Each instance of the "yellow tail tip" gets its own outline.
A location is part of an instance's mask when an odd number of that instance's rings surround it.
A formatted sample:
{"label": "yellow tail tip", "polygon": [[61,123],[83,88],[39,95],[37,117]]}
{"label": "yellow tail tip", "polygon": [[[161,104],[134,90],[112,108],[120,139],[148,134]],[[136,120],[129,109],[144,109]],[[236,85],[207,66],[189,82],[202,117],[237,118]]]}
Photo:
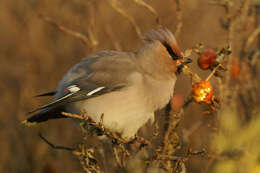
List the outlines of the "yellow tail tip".
{"label": "yellow tail tip", "polygon": [[21,124],[23,124],[23,125],[28,127],[37,125],[39,123],[35,122],[30,122],[26,120],[22,121]]}

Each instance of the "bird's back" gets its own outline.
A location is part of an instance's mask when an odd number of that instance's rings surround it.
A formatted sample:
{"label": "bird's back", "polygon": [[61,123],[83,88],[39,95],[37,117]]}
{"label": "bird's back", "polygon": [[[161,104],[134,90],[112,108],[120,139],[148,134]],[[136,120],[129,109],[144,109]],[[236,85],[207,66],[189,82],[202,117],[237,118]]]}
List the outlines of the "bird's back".
{"label": "bird's back", "polygon": [[72,84],[76,81],[81,79],[81,78],[90,82],[100,85],[112,86],[116,85],[120,83],[126,83],[126,76],[130,75],[134,71],[136,71],[138,67],[136,65],[133,60],[134,54],[135,53],[107,50],[105,51],[101,51],[94,54],[90,55],[85,58],[79,63],[73,66],[64,76],[60,82],[58,86],[56,96],[55,94],[55,99],[58,99],[64,95],[64,89]]}

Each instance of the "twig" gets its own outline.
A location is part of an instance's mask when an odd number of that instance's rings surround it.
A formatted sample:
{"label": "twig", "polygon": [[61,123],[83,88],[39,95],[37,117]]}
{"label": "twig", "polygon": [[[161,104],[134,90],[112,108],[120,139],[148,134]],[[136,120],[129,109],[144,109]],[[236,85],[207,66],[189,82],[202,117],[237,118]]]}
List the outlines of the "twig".
{"label": "twig", "polygon": [[80,33],[67,28],[67,27],[61,25],[55,22],[55,21],[48,17],[44,16],[40,14],[39,17],[44,21],[54,26],[59,30],[67,34],[80,40],[86,45],[90,44],[89,43],[89,39],[84,35]]}
{"label": "twig", "polygon": [[174,115],[168,115],[170,116],[167,129],[165,135],[164,134],[163,144],[163,148],[162,153],[165,154],[167,153],[169,141],[170,136],[172,132],[177,126],[179,123],[181,119],[181,115],[183,114],[183,109],[180,109],[182,110],[178,113]]}
{"label": "twig", "polygon": [[82,169],[87,173],[101,173],[101,170],[99,164],[98,166],[98,162],[95,157],[95,149],[93,148],[85,148],[87,147],[83,144],[80,144],[79,146],[79,150],[73,152],[73,154],[77,156],[80,162]]}
{"label": "twig", "polygon": [[206,79],[207,81],[214,75],[216,71],[220,66],[220,64],[218,64],[213,70],[210,74]]}
{"label": "twig", "polygon": [[201,81],[201,78],[195,73],[186,65],[184,65],[182,69],[182,73],[185,75],[190,75],[191,76],[192,84],[193,86],[193,83],[197,83]]}
{"label": "twig", "polygon": [[186,167],[184,162],[182,161],[180,162],[179,163],[179,164],[181,168],[181,172],[179,173],[186,173]]}
{"label": "twig", "polygon": [[121,168],[122,167],[122,163],[120,161],[117,149],[114,145],[112,148],[113,148],[113,152],[117,165]]}
{"label": "twig", "polygon": [[87,116],[83,116],[75,114],[65,112],[61,112],[62,115],[69,117],[78,119],[82,120],[86,120],[86,121],[90,119],[90,121],[94,121],[95,120],[91,120],[91,118]]}
{"label": "twig", "polygon": [[192,151],[190,148],[188,151],[187,156],[202,155],[206,154],[206,150],[204,147],[202,150],[196,151]]}
{"label": "twig", "polygon": [[260,33],[260,27],[259,27],[255,29],[248,38],[246,42],[245,49],[247,50],[250,46]]}
{"label": "twig", "polygon": [[123,166],[127,165],[125,163],[126,159],[130,154],[129,153],[122,144],[119,144],[119,146],[121,150],[122,154],[121,158],[121,162],[122,166]]}
{"label": "twig", "polygon": [[96,15],[96,10],[93,5],[89,5],[87,10],[89,18],[88,16],[88,24],[89,22],[87,29],[87,34],[89,39],[88,39],[90,44],[93,48],[99,44],[99,42],[96,36],[96,27],[95,23],[96,19],[95,13]]}
{"label": "twig", "polygon": [[73,148],[64,146],[60,146],[56,145],[53,144],[49,141],[40,133],[39,132],[39,137],[51,147],[51,148],[65,150],[70,151],[74,151],[77,149]]}
{"label": "twig", "polygon": [[180,32],[183,25],[182,18],[182,13],[181,4],[181,0],[175,0],[176,4],[176,9],[177,17],[176,15],[178,22],[175,33],[173,34],[177,37],[178,36]]}
{"label": "twig", "polygon": [[105,127],[103,124],[102,120],[104,115],[101,116],[101,118],[100,122],[97,122],[89,116],[85,115],[87,114],[79,115],[65,112],[61,112],[62,115],[69,117],[78,119],[87,121],[94,127],[98,130],[99,130],[105,135],[113,140],[116,140],[116,142],[123,143],[125,144],[128,143],[132,142],[134,139],[135,138],[131,139],[124,139],[120,137],[120,136],[115,133],[110,131],[106,128]]}
{"label": "twig", "polygon": [[142,0],[134,0],[137,4],[146,8],[146,10],[147,8],[149,12],[150,11],[156,18],[157,25],[158,24],[160,24],[160,20],[159,16],[157,12],[153,7],[146,3]]}
{"label": "twig", "polygon": [[134,27],[136,32],[140,39],[141,37],[142,39],[142,36],[141,31],[139,27],[132,16],[128,15],[123,9],[119,7],[119,3],[121,3],[117,0],[109,0],[110,3],[113,9],[114,9],[124,17],[128,19],[128,20]]}
{"label": "twig", "polygon": [[136,137],[136,141],[140,143],[141,144],[139,148],[140,149],[144,147],[144,146],[151,145],[151,142],[150,141],[145,139],[145,138],[138,136]]}
{"label": "twig", "polygon": [[121,51],[122,50],[122,46],[121,45],[118,41],[115,36],[115,34],[112,30],[110,25],[106,25],[105,27],[105,31],[108,36],[110,37],[115,49],[116,50]]}

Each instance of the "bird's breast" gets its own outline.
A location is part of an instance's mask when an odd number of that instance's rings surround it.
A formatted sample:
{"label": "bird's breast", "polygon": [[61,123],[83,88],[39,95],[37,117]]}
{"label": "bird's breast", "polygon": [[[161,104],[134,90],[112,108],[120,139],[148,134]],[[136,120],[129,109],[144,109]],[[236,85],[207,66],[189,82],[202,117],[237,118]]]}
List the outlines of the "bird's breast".
{"label": "bird's breast", "polygon": [[160,80],[148,77],[147,76],[146,84],[147,88],[146,95],[148,96],[147,99],[148,104],[151,106],[154,111],[161,109],[167,105],[165,104],[168,104],[173,94],[176,80],[176,77],[174,76],[171,78],[169,78],[164,80],[162,79]]}
{"label": "bird's breast", "polygon": [[102,114],[104,114],[103,122],[106,128],[110,129],[112,131],[116,132],[121,133],[123,138],[129,138],[134,137],[138,130],[140,128],[150,119],[154,119],[154,113],[151,109],[146,102],[148,100],[139,86],[129,87],[121,90],[112,92],[93,98],[73,103],[68,109],[69,112],[78,113],[83,109],[85,110],[88,116],[92,117],[95,121],[99,122]]}
{"label": "bird's breast", "polygon": [[121,133],[122,137],[127,138],[135,137],[134,136],[137,132],[149,119],[153,120],[155,111],[164,107],[169,101],[172,95],[174,87],[175,80],[157,80],[150,78],[145,79],[137,75],[132,75],[130,80],[133,80],[133,84],[118,91],[114,91],[106,94],[89,99],[76,102],[67,107],[68,112],[76,113],[80,113],[80,110],[85,110],[88,116],[92,117],[95,121],[99,122],[102,114],[104,115],[103,123],[105,127],[115,132]]}

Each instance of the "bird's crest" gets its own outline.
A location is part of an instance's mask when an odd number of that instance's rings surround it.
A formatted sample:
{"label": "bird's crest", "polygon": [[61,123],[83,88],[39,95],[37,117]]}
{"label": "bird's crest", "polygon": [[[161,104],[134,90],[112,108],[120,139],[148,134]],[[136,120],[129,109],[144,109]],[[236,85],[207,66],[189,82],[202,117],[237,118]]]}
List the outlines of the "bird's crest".
{"label": "bird's crest", "polygon": [[160,41],[167,50],[174,60],[175,59],[179,59],[177,58],[182,57],[182,54],[180,50],[176,40],[173,34],[167,29],[161,29],[157,30],[153,30],[148,33],[149,34],[144,35],[144,40],[149,41],[147,42],[156,41],[154,40]]}

